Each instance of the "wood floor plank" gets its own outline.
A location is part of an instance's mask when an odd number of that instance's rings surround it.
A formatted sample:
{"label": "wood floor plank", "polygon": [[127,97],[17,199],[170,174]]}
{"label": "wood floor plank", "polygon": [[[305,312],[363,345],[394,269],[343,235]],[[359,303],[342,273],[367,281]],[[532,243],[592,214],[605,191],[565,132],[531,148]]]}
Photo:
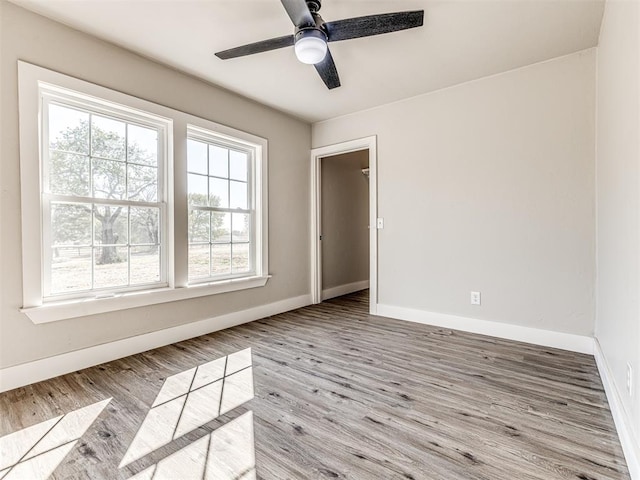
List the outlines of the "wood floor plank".
{"label": "wood floor plank", "polygon": [[[629,476],[594,359],[587,355],[369,315],[367,290],[308,307],[164,347],[0,394],[0,433],[1,437],[109,398],[110,402],[53,473],[53,479],[128,479],[151,468],[163,468],[209,441],[207,455],[217,455],[212,438],[234,438],[232,428],[248,411],[253,413],[256,475],[262,479],[329,479],[557,480],[564,479],[629,480]],[[118,467],[166,382],[196,367],[248,348],[252,349],[253,399],[124,466]],[[187,469],[182,463],[180,476],[201,468],[195,464]],[[235,388],[229,379],[228,392]]]}

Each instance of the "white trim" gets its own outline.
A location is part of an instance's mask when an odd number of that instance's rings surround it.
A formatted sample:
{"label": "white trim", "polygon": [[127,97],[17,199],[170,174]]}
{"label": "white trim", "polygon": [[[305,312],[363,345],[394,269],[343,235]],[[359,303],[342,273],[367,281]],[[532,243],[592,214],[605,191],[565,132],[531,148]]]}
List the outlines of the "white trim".
{"label": "white trim", "polygon": [[[268,141],[264,138],[97,85],[18,60],[20,123],[21,201],[23,269],[23,312],[36,323],[40,323],[201,296],[263,286],[269,277],[268,272]],[[170,119],[173,128],[168,130],[165,140],[167,144],[166,201],[169,207],[166,213],[167,243],[167,288],[162,285],[142,291],[112,293],[109,298],[99,298],[101,293],[91,292],[85,296],[79,295],[72,300],[52,299],[43,304],[42,212],[40,198],[41,186],[39,130],[40,126],[39,117],[39,82],[46,82],[65,92],[81,92],[82,98],[91,97],[92,101],[117,103],[125,110],[148,112],[152,115]],[[256,252],[256,265],[263,268],[254,276],[188,286],[187,269],[188,258],[187,219],[187,177],[186,148],[187,126],[212,131],[224,138],[253,145],[256,149],[255,170],[255,201],[261,200],[260,225],[256,221],[256,237],[261,236],[261,249]]]}
{"label": "white trim", "polygon": [[377,214],[377,139],[376,135],[312,149],[311,154],[311,227],[310,245],[311,259],[311,292],[312,304],[320,303],[323,297],[322,290],[322,258],[321,246],[319,238],[321,229],[321,159],[324,157],[348,153],[367,149],[369,153],[369,211],[370,255],[369,283],[370,293],[369,310],[370,314],[376,314],[377,302],[377,230],[376,226]]}
{"label": "white trim", "polygon": [[615,384],[613,375],[597,338],[594,341],[594,356],[603,385],[618,435],[627,464],[628,469],[632,480],[640,480],[640,440],[635,438],[632,428],[632,419],[625,409],[618,389]]}
{"label": "white trim", "polygon": [[344,295],[362,290],[369,288],[369,280],[365,280],[341,285],[334,287],[322,290],[322,301],[327,300],[336,297]]}
{"label": "white trim", "polygon": [[[73,103],[80,97],[85,104],[90,104],[105,113],[105,106],[109,105],[110,115],[124,118],[145,117],[141,124],[152,124],[164,130],[158,133],[166,149],[162,162],[167,171],[159,163],[160,181],[164,188],[164,199],[160,198],[158,203],[171,205],[172,191],[167,184],[171,177],[174,165],[172,128],[175,128],[176,120],[181,119],[172,109],[22,61],[18,61],[18,92],[20,113],[19,118],[22,240],[23,286],[23,307],[37,307],[42,305],[46,292],[43,288],[44,262],[42,238],[43,232],[41,153],[43,153],[41,142],[42,135],[41,108],[45,97],[65,98]],[[167,238],[162,250],[166,257],[163,261],[165,278],[161,283],[172,285],[172,273],[168,261],[174,254],[174,241],[168,234],[172,232],[174,212],[169,208],[163,220],[166,224]],[[77,298],[83,297],[84,292],[78,292]],[[57,302],[52,295],[47,301]],[[187,115],[177,111],[180,116]]]}
{"label": "white trim", "polygon": [[315,304],[322,302],[321,294],[322,284],[322,250],[320,241],[321,217],[321,204],[320,200],[321,184],[321,167],[320,160],[314,156],[314,151],[311,149],[311,181],[310,190],[311,194],[310,237],[310,257],[311,293],[312,303]]}
{"label": "white trim", "polygon": [[[168,213],[172,204],[168,204],[168,171],[173,168],[173,153],[170,147],[172,140],[173,121],[169,118],[132,108],[43,82],[38,82],[38,95],[40,100],[41,132],[40,144],[41,160],[41,199],[40,206],[43,215],[42,230],[43,287],[42,292],[43,303],[63,301],[70,298],[76,299],[99,292],[110,293],[121,293],[139,290],[149,290],[168,286],[170,275],[169,253],[172,249],[172,238],[166,234],[169,230]],[[95,287],[93,274],[91,280],[91,287],[85,291],[64,292],[51,293],[52,267],[52,230],[51,205],[60,201],[82,204],[92,209],[97,206],[110,205],[121,207],[149,207],[157,210],[159,217],[159,276],[158,281],[142,285]],[[157,147],[157,182],[156,187],[157,201],[132,200],[127,198],[99,198],[92,195],[92,188],[83,195],[73,194],[56,194],[51,192],[50,166],[49,112],[52,105],[84,113],[90,119],[99,114],[125,124],[153,129],[158,134]],[[92,232],[90,241],[76,248],[90,248],[92,259],[96,248],[101,246],[95,242]],[[131,238],[120,246],[127,249],[130,278],[131,254]],[[128,155],[123,164],[130,165]],[[93,162],[96,157],[86,154]],[[77,245],[67,245],[62,248],[75,247]],[[91,125],[88,132],[94,132]],[[94,181],[90,181],[88,186],[92,186]],[[89,133],[88,142],[93,134]]]}
{"label": "white trim", "polygon": [[169,328],[62,354],[7,368],[0,370],[0,392],[9,390],[124,357],[238,325],[306,306],[312,302],[308,294],[244,310],[230,313],[187,324]]}
{"label": "white trim", "polygon": [[[250,215],[251,220],[249,245],[251,272],[243,272],[239,274],[223,275],[224,280],[235,277],[260,276],[266,275],[268,271],[268,255],[264,254],[263,244],[268,241],[268,237],[263,235],[267,217],[262,213],[267,210],[266,205],[267,199],[262,188],[263,172],[266,172],[266,156],[263,156],[263,148],[266,149],[266,140],[259,143],[253,143],[243,139],[230,136],[189,124],[187,128],[187,143],[191,140],[203,143],[209,146],[214,145],[226,149],[245,153],[249,160],[246,183],[248,189],[247,206],[243,209],[231,207],[230,202],[226,208],[198,206],[189,206],[189,212],[200,209],[211,212],[242,213]],[[216,281],[213,275],[203,279],[195,278],[188,283],[191,285]],[[195,174],[206,177],[208,185],[212,177],[208,163],[206,175],[189,171],[187,165],[187,175]],[[226,180],[229,187],[235,179],[231,178],[231,173],[229,169]],[[234,243],[231,237],[229,242],[232,252]],[[213,243],[213,239],[210,239],[209,248]]]}
{"label": "white trim", "polygon": [[200,284],[177,288],[168,288],[116,294],[106,297],[87,298],[79,300],[75,299],[66,302],[48,303],[36,307],[22,308],[20,312],[26,314],[34,324],[39,324],[114,311],[211,295],[264,286],[271,276],[259,276],[224,280],[205,284]]}
{"label": "white trim", "polygon": [[588,354],[593,354],[593,338],[589,336],[578,335],[534,328],[466,317],[387,305],[378,304],[378,315],[398,319],[485,335],[571,351]]}

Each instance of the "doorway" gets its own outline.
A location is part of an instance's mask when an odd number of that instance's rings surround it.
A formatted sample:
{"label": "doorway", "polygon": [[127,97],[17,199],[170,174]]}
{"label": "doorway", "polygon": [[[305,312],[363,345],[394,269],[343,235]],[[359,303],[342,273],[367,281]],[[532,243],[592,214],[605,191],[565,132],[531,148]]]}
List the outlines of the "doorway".
{"label": "doorway", "polygon": [[[359,171],[363,178],[364,173],[368,173],[368,200],[369,274],[368,278],[369,290],[369,310],[371,314],[376,314],[377,298],[377,232],[376,227],[377,221],[377,167],[376,136],[356,140],[314,149],[311,152],[311,271],[312,303],[320,303],[323,299],[323,282],[322,205],[322,161],[329,157],[363,151],[367,152],[368,172]],[[340,287],[335,288],[324,294],[338,293]],[[366,178],[359,179],[365,183]],[[346,155],[341,158],[350,158]]]}

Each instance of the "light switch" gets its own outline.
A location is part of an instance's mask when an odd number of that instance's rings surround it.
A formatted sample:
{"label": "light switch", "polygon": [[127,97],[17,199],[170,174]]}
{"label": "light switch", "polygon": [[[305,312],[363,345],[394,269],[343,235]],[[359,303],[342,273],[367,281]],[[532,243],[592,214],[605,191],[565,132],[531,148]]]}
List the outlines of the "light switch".
{"label": "light switch", "polygon": [[384,220],[381,216],[380,218],[377,218],[377,229],[383,229],[384,227]]}

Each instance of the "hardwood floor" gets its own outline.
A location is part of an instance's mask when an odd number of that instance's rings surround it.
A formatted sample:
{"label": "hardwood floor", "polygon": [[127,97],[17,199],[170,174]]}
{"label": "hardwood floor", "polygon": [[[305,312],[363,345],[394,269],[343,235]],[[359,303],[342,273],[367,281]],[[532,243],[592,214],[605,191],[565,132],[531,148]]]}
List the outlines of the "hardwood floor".
{"label": "hardwood floor", "polygon": [[593,358],[585,355],[368,315],[366,291],[122,359],[0,395],[0,459],[0,478],[37,478],[33,472],[52,470],[54,479],[200,478],[269,479],[484,479],[489,480],[630,479]]}

